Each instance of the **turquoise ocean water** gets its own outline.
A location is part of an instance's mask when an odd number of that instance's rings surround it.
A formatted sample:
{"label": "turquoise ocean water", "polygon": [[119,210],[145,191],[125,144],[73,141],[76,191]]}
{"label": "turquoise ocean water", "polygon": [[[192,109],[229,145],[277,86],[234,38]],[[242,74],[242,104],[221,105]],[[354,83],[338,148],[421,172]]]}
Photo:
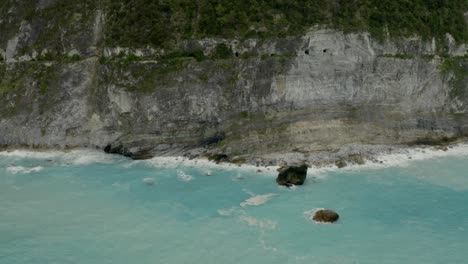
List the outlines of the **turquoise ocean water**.
{"label": "turquoise ocean water", "polygon": [[[269,263],[468,263],[468,146],[459,146],[447,152],[432,150],[383,157],[384,163],[346,169],[310,169],[306,185],[292,189],[276,186],[274,168],[261,168],[261,173],[256,172],[257,168],[211,165],[206,163],[162,158],[146,161],[131,161],[124,158],[91,151],[75,151],[67,153],[14,151],[0,153],[0,264],[84,263],[88,264],[219,263]],[[332,208],[341,214],[338,224],[316,224],[308,218],[316,208]],[[152,186],[144,182],[155,181]]]}

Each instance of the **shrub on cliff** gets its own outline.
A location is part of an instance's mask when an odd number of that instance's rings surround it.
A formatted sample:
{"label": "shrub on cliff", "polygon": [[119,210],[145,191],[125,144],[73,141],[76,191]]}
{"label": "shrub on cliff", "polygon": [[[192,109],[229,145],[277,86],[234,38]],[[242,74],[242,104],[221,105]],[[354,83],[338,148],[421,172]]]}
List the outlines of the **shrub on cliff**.
{"label": "shrub on cliff", "polygon": [[105,5],[108,20],[106,34],[108,44],[128,46],[169,46],[180,39],[212,37],[238,38],[253,37],[279,37],[299,34],[314,25],[324,25],[348,32],[359,31],[369,31],[377,38],[408,36],[416,34],[426,38],[434,37],[441,39],[449,32],[458,42],[467,42],[468,32],[464,15],[467,10],[468,2],[464,0],[357,0],[260,0],[253,1],[243,0],[201,0],[197,1],[187,0],[106,0]]}

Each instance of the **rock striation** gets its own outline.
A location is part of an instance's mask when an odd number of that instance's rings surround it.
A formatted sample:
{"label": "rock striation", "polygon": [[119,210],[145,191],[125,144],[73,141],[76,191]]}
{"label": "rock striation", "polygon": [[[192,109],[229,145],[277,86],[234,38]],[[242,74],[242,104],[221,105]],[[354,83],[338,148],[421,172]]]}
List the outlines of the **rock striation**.
{"label": "rock striation", "polygon": [[[22,19],[21,10],[11,9],[7,19],[0,20],[0,146],[51,147],[55,148],[78,147],[98,148],[136,158],[146,158],[158,155],[182,155],[194,149],[209,149],[211,153],[222,153],[228,157],[242,156],[249,160],[272,153],[300,152],[305,153],[335,152],[349,145],[388,145],[433,144],[452,141],[468,136],[468,88],[466,44],[455,43],[448,35],[444,48],[445,56],[439,56],[440,44],[416,37],[383,41],[372,38],[369,33],[346,33],[330,29],[314,28],[299,36],[259,39],[226,39],[212,38],[187,40],[174,44],[178,50],[201,50],[204,60],[187,55],[160,61],[165,50],[113,47],[104,41],[105,10],[97,8],[82,13],[78,12],[69,18],[74,23],[62,24],[58,33],[43,19]],[[209,55],[222,43],[233,54],[219,59]],[[56,1],[39,1],[37,11],[46,8]],[[45,38],[56,34],[56,39]]]}

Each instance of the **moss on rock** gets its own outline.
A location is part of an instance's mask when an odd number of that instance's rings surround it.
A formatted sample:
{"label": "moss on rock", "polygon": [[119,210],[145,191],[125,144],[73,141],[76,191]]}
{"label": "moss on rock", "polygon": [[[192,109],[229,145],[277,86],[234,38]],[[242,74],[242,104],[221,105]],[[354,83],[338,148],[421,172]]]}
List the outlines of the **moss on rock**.
{"label": "moss on rock", "polygon": [[449,82],[451,86],[450,95],[451,98],[464,98],[468,97],[468,56],[464,56],[450,57],[444,58],[444,60],[440,67],[441,72]]}

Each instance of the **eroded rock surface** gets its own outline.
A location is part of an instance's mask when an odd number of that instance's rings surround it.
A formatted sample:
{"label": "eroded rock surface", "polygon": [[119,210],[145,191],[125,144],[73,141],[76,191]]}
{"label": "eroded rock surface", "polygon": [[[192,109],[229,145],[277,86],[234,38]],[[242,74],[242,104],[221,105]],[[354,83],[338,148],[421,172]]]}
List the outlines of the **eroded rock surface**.
{"label": "eroded rock surface", "polygon": [[290,166],[284,167],[279,170],[279,174],[276,180],[276,182],[280,185],[288,186],[289,187],[295,185],[303,185],[306,179],[307,175],[308,166],[306,165],[303,165],[299,166]]}
{"label": "eroded rock surface", "polygon": [[[377,145],[446,143],[468,135],[468,77],[464,73],[468,68],[465,44],[450,42],[444,57],[439,56],[440,43],[415,37],[383,41],[374,39],[367,33],[345,33],[329,29],[312,29],[302,35],[268,39],[194,39],[177,43],[174,49],[183,50],[198,49],[206,57],[203,61],[193,57],[179,57],[163,63],[153,58],[164,51],[147,48],[127,48],[107,46],[103,32],[106,15],[104,10],[98,10],[93,1],[88,1],[87,10],[76,10],[56,32],[46,19],[23,20],[20,9],[4,10],[6,19],[0,21],[0,146],[73,147],[104,148],[110,144],[112,152],[143,159],[155,155],[182,155],[191,149],[209,148],[211,153],[219,152],[231,157],[242,155],[247,160],[273,153],[286,152],[311,153],[328,152],[333,153],[350,144]],[[215,59],[210,54],[222,43],[234,53],[224,59]],[[46,5],[42,2],[36,9],[40,11],[56,2],[52,1]]]}

